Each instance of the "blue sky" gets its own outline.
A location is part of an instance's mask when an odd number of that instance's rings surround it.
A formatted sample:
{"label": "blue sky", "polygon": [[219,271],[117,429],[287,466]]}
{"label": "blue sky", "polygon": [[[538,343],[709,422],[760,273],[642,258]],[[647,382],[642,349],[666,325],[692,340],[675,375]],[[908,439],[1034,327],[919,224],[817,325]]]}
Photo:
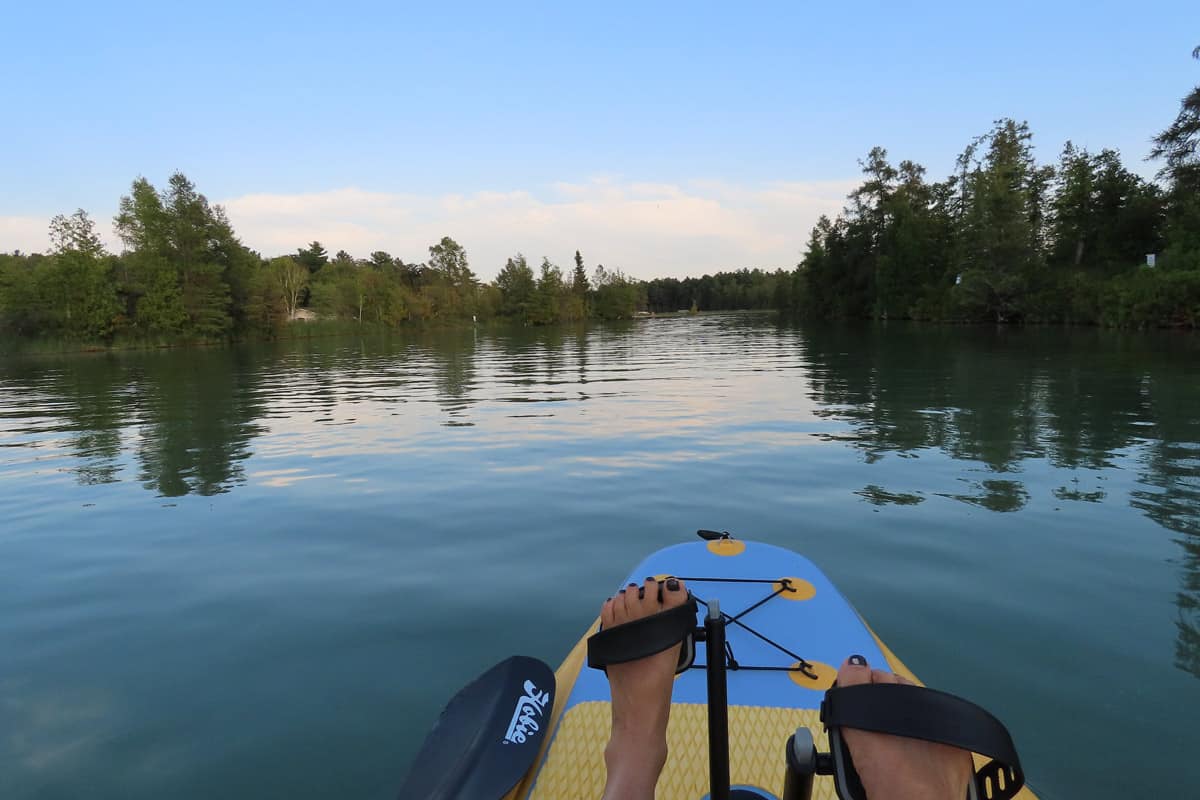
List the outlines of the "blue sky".
{"label": "blue sky", "polygon": [[1126,3],[892,3],[677,4],[227,3],[28,3],[8,7],[0,56],[0,153],[0,250],[43,248],[48,216],[83,206],[107,228],[119,197],[137,174],[162,184],[173,169],[183,169],[213,201],[224,202],[246,243],[269,254],[294,249],[313,237],[361,256],[378,247],[415,260],[439,230],[462,241],[486,277],[516,250],[566,263],[575,249],[640,276],[795,263],[816,213],[838,209],[867,149],[881,143],[896,158],[915,158],[940,179],[964,145],[1003,115],[1029,120],[1043,159],[1053,159],[1064,141],[1120,148],[1130,166],[1149,175],[1148,139],[1174,117],[1180,98],[1200,80],[1200,66],[1189,54],[1200,41],[1200,12],[1194,2]]}

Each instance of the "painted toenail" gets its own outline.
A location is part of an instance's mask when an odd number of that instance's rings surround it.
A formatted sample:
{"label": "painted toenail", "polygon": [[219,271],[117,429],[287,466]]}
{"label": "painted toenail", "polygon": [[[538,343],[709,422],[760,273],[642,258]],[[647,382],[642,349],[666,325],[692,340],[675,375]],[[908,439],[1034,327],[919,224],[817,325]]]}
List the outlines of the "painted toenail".
{"label": "painted toenail", "polygon": [[627,589],[623,588],[619,590],[619,594],[621,594],[621,595],[625,594],[626,590]]}
{"label": "painted toenail", "polygon": [[666,586],[669,591],[679,591],[679,584],[678,580],[674,578],[671,578],[666,581]]}
{"label": "painted toenail", "polygon": [[640,599],[644,599],[645,594],[644,589],[644,587],[638,587],[638,598]]}
{"label": "painted toenail", "polygon": [[855,654],[850,656],[848,660],[850,664],[858,666],[867,666],[868,662],[862,655]]}

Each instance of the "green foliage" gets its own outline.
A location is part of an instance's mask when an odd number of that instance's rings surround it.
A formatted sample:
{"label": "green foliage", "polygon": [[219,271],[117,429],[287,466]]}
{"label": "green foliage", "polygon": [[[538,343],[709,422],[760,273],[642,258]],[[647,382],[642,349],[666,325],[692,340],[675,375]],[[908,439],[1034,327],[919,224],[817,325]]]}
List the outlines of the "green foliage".
{"label": "green foliage", "polygon": [[1145,254],[1161,250],[1162,202],[1158,189],[1124,168],[1116,151],[1106,149],[1094,156],[1068,142],[1063,151],[1057,173],[1057,192],[1052,202],[1053,214],[1048,261],[1055,266],[1083,267],[1108,271],[1136,264]]}
{"label": "green foliage", "polygon": [[586,298],[591,288],[580,251],[576,250],[574,258],[575,265],[572,276],[572,282],[571,289],[574,294],[582,298]]}
{"label": "green foliage", "polygon": [[467,316],[476,314],[476,295],[479,282],[469,266],[466,251],[450,237],[443,237],[439,243],[430,247],[426,273],[421,279],[426,285],[434,316],[445,317]]}
{"label": "green foliage", "polygon": [[329,260],[325,248],[317,241],[312,241],[307,248],[299,248],[294,258],[295,262],[306,268],[310,274],[314,274],[327,264]]}
{"label": "green foliage", "polygon": [[111,276],[111,263],[109,258],[79,250],[67,250],[55,254],[49,261],[48,267],[39,273],[37,283],[38,297],[44,309],[44,326],[57,335],[71,340],[88,341],[107,341],[115,332],[120,318],[120,307]]}
{"label": "green foliage", "polygon": [[285,299],[270,271],[257,265],[250,272],[240,293],[240,317],[242,330],[262,336],[271,336],[278,332],[288,321],[289,313]]}
{"label": "green foliage", "polygon": [[171,175],[166,191],[160,192],[142,177],[133,182],[130,195],[122,197],[114,225],[126,248],[119,290],[132,310],[130,327],[150,335],[175,335],[203,339],[222,339],[234,331],[233,300],[235,287],[240,300],[244,302],[249,283],[249,263],[256,259],[239,243],[221,207],[212,205],[181,172]]}
{"label": "green foliage", "polygon": [[16,254],[0,257],[0,325],[12,332],[22,334],[38,333],[69,341],[101,343],[111,340],[121,321],[121,308],[114,286],[112,257],[105,254],[92,221],[81,209],[69,217],[57,216],[51,221],[50,229],[53,251],[49,256],[23,256]]}
{"label": "green foliage", "polygon": [[1160,271],[1143,268],[1114,280],[1103,287],[1101,323],[1119,327],[1141,327],[1158,326],[1200,328],[1200,270],[1180,271]]}
{"label": "green foliage", "polygon": [[561,269],[544,257],[541,265],[534,296],[532,311],[529,321],[536,325],[554,324],[561,321],[568,292]]}
{"label": "green foliage", "polygon": [[593,313],[599,318],[605,320],[629,319],[637,308],[641,294],[638,284],[626,277],[619,269],[607,270],[602,265],[598,265],[595,271],[591,282],[594,288],[594,294],[592,303]]}
{"label": "green foliage", "polygon": [[[846,211],[834,222],[822,216],[813,230],[803,259],[795,271],[790,291],[780,288],[777,307],[823,318],[866,317],[955,321],[1046,322],[1124,326],[1195,326],[1195,284],[1200,271],[1200,163],[1193,163],[1200,130],[1180,121],[1159,138],[1161,148],[1169,141],[1175,149],[1161,154],[1168,159],[1170,181],[1165,191],[1124,167],[1117,151],[1105,149],[1096,155],[1067,142],[1056,168],[1036,164],[1027,125],[1002,119],[986,134],[973,141],[958,158],[956,174],[941,183],[925,183],[923,168],[908,161],[892,167],[883,148],[874,148],[863,162],[863,184],[850,195]],[[1160,254],[1157,269],[1141,268],[1146,254]]]}
{"label": "green foliage", "polygon": [[169,264],[161,260],[148,259],[139,259],[141,276],[141,294],[137,300],[137,327],[151,337],[174,337],[186,334],[188,320],[176,274]]}
{"label": "green foliage", "polygon": [[364,318],[381,325],[396,326],[409,319],[409,310],[405,291],[393,278],[381,270],[369,269],[360,275],[363,296],[365,300],[360,320]]}
{"label": "green foliage", "polygon": [[57,215],[50,222],[50,237],[53,253],[71,252],[78,252],[88,256],[97,257],[104,253],[104,249],[93,222],[83,209],[78,209],[71,216]]}
{"label": "green foliage", "polygon": [[39,255],[31,256],[24,256],[18,253],[10,254],[0,254],[0,330],[17,335],[32,335],[39,331],[38,306],[34,283],[36,265],[43,257]]}
{"label": "green foliage", "polygon": [[[315,240],[292,254],[265,260],[241,245],[221,207],[212,205],[182,173],[174,173],[162,192],[144,178],[137,178],[121,201],[113,225],[125,249],[119,256],[106,255],[94,225],[83,210],[55,217],[50,224],[54,251],[48,255],[0,254],[0,330],[21,335],[51,337],[63,342],[172,344],[182,341],[216,341],[238,336],[296,335],[306,322],[290,324],[293,319],[319,317],[321,330],[365,325],[389,327],[412,323],[499,318],[536,326],[590,319],[626,319],[646,303],[646,287],[617,271],[598,267],[590,280],[578,250],[570,280],[546,257],[536,275],[522,255],[509,259],[494,283],[482,284],[471,269],[465,249],[449,236],[430,246],[428,262],[413,265],[380,250],[361,260],[341,249],[331,259],[325,247]],[[789,282],[756,270],[735,279],[735,291],[710,291],[705,277],[703,292],[735,307],[766,307],[771,301],[791,298],[777,284]]]}
{"label": "green foliage", "polygon": [[515,257],[509,258],[497,277],[495,283],[501,294],[499,309],[501,315],[528,322],[532,314],[535,293],[537,288],[534,273],[528,265],[524,255],[517,253]]}
{"label": "green foliage", "polygon": [[1040,262],[1039,243],[1042,214],[1040,189],[1042,181],[1032,155],[1032,136],[1026,124],[1002,119],[991,132],[973,142],[959,158],[961,178],[962,203],[957,241],[961,266],[995,276],[1017,274],[1034,268]]}
{"label": "green foliage", "polygon": [[506,261],[493,286],[494,294],[489,302],[496,315],[529,325],[545,325],[581,320],[586,317],[589,298],[587,283],[580,284],[577,273],[582,263],[577,253],[575,274],[571,283],[567,283],[561,269],[544,256],[537,277],[529,266],[525,256],[519,253]]}
{"label": "green foliage", "polygon": [[309,286],[310,272],[297,258],[282,256],[271,260],[265,267],[268,277],[267,284],[279,297],[289,319],[295,315],[301,300]]}
{"label": "green foliage", "polygon": [[[1155,146],[1150,157],[1165,160],[1164,172],[1169,175],[1180,169],[1196,165],[1200,160],[1200,85],[1182,99],[1180,109],[1175,120],[1154,139]],[[1200,59],[1200,48],[1192,54]]]}
{"label": "green foliage", "polygon": [[769,309],[782,308],[789,305],[792,291],[792,274],[779,270],[771,273],[758,269],[744,269],[734,272],[721,272],[696,278],[658,278],[645,283],[646,304],[649,310],[660,313],[693,309],[707,311]]}
{"label": "green foliage", "polygon": [[591,317],[603,319],[626,319],[632,317],[635,310],[643,304],[643,285],[629,279],[619,270],[608,270],[599,265],[590,281],[584,273],[582,258],[577,250],[572,278],[568,283],[561,269],[547,258],[543,258],[536,278],[524,255],[519,253],[506,261],[493,286],[494,293],[489,303],[498,316],[530,325],[547,325],[565,322],[575,322]]}
{"label": "green foliage", "polygon": [[313,280],[311,290],[311,308],[323,317],[339,319],[353,319],[361,324],[366,304],[366,283],[364,279],[365,267],[355,262],[350,257],[342,258],[341,254],[320,271]]}
{"label": "green foliage", "polygon": [[66,340],[100,342],[110,339],[118,325],[120,309],[112,278],[112,260],[106,255],[92,220],[81,208],[69,217],[58,215],[50,222],[50,236],[53,248],[52,256],[32,276],[32,295],[27,301],[33,304],[41,329]]}
{"label": "green foliage", "polygon": [[1014,320],[1019,317],[1018,299],[1024,294],[1024,280],[1022,276],[981,268],[971,268],[962,273],[960,283],[950,292],[954,318],[965,321],[976,320],[993,320],[1002,322]]}
{"label": "green foliage", "polygon": [[1166,194],[1166,218],[1164,228],[1165,247],[1163,251],[1162,268],[1173,270],[1200,270],[1200,161],[1192,164],[1178,166],[1171,172],[1172,180]]}

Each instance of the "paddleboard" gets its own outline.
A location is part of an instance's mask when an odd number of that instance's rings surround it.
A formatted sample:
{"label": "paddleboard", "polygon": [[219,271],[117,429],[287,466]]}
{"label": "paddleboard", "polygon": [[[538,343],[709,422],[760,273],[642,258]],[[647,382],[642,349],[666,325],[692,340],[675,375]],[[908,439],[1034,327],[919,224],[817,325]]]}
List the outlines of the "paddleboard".
{"label": "paddleboard", "polygon": [[[862,654],[872,666],[885,667],[918,683],[916,676],[886,647],[831,582],[811,561],[787,549],[752,541],[723,539],[679,544],[649,555],[616,588],[650,577],[681,576],[700,602],[718,598],[721,611],[737,620],[725,629],[730,652],[740,668],[728,671],[728,706],[731,785],[768,800],[783,794],[786,742],[799,726],[809,727],[819,750],[828,751],[828,742],[818,716],[821,699],[836,677],[837,668],[849,654]],[[556,671],[557,690],[551,715],[551,731],[532,770],[508,796],[512,800],[601,799],[605,781],[604,749],[610,734],[610,692],[605,673],[586,666],[586,639],[599,628],[596,620]],[[656,790],[657,800],[701,800],[707,796],[709,778],[705,660],[704,645],[697,644],[696,666],[675,677],[668,734],[669,756]],[[833,800],[837,797],[831,777],[816,776],[813,789],[815,800]],[[1036,800],[1025,787],[1015,800]],[[793,669],[802,660],[811,666],[806,673]],[[697,625],[702,624],[704,605],[699,606]]]}

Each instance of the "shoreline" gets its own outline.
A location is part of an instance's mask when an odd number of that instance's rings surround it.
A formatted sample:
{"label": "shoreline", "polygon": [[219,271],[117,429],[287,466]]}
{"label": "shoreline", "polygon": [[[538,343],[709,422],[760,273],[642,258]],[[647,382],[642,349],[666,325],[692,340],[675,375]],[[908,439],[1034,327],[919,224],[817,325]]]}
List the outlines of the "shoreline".
{"label": "shoreline", "polygon": [[505,319],[496,319],[477,322],[449,321],[443,323],[411,322],[396,326],[334,320],[292,321],[278,333],[268,336],[241,336],[218,340],[181,339],[174,341],[151,340],[114,342],[109,344],[52,340],[18,336],[0,339],[0,357],[56,355],[93,355],[117,353],[226,348],[249,344],[268,344],[310,339],[325,339],[356,336],[382,337],[415,333],[518,329],[561,330],[599,325],[628,324],[653,320],[719,316],[733,314],[773,315],[783,324],[888,326],[897,324],[936,328],[1058,329],[1103,331],[1144,334],[1157,332],[1192,335],[1200,330],[1188,324],[1124,326],[1083,323],[1036,321],[999,321],[831,318],[814,319],[770,309],[730,309],[714,311],[648,312],[629,319],[617,320],[585,320],[533,326]]}

